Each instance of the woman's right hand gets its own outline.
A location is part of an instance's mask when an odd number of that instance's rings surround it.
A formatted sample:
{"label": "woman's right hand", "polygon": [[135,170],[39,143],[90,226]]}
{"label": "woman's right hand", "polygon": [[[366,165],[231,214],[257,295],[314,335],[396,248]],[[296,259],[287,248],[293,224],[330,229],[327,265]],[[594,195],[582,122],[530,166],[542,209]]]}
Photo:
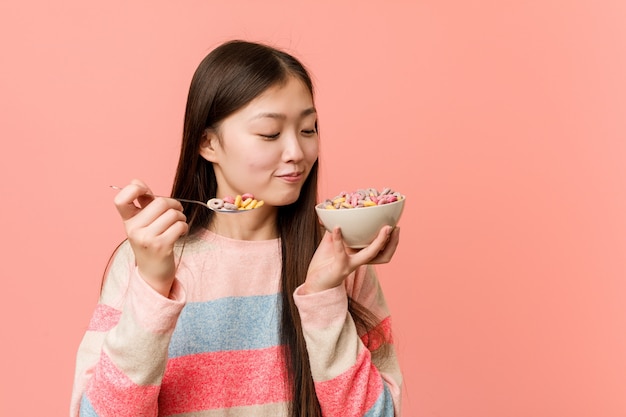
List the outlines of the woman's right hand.
{"label": "woman's right hand", "polygon": [[174,243],[189,230],[182,206],[177,200],[163,197],[154,197],[146,184],[139,180],[134,180],[117,194],[114,200],[115,205],[123,220],[127,236],[135,256],[138,269],[141,276],[147,283],[164,296],[168,297],[175,277]]}

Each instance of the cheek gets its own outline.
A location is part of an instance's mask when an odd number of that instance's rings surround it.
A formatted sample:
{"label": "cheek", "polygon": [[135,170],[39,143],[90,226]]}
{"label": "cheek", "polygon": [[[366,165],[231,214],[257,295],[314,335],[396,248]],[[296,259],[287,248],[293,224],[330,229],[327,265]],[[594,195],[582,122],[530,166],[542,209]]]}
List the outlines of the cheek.
{"label": "cheek", "polygon": [[250,152],[251,156],[245,159],[244,165],[248,171],[262,171],[274,169],[276,165],[277,160],[275,156],[270,153],[254,152]]}
{"label": "cheek", "polygon": [[304,147],[303,145],[303,149],[305,156],[305,157],[311,164],[318,158],[319,150],[319,145],[317,140],[307,143]]}

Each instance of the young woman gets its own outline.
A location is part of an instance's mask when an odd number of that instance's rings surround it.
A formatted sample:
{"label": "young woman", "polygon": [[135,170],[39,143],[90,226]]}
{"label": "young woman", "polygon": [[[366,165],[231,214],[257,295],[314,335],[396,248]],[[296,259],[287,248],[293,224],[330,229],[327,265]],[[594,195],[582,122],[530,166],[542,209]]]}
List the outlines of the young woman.
{"label": "young woman", "polygon": [[311,79],[302,64],[289,54],[261,44],[233,40],[218,47],[202,61],[194,75],[188,96],[181,153],[171,197],[207,201],[211,197],[252,193],[266,204],[242,214],[219,214],[198,205],[183,205],[173,198],[154,197],[147,184],[135,179],[118,193],[114,200],[129,238],[116,250],[103,285],[101,297],[79,349],[70,415],[107,417],[144,416],[399,416],[402,380],[391,340],[389,313],[372,265],[391,261],[399,240],[399,228],[383,227],[372,245],[357,251],[344,246],[340,230],[323,232],[316,217],[318,158],[318,126]]}

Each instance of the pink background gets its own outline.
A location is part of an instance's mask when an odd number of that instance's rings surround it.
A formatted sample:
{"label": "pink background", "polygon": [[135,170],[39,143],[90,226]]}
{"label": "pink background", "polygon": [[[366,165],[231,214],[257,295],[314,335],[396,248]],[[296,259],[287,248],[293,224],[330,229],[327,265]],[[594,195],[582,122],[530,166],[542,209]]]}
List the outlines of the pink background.
{"label": "pink background", "polygon": [[186,93],[194,68],[209,50],[226,39],[239,38],[268,42],[293,52],[309,66],[315,77],[322,135],[322,195],[346,189],[390,186],[409,195],[402,225],[402,243],[392,264],[379,269],[393,316],[398,348],[406,379],[405,416],[427,417],[626,416],[626,2],[594,0],[467,1],[439,0],[372,2],[360,1],[54,1],[4,1],[0,6],[0,133],[2,140],[2,263],[0,410],[2,416],[67,416],[75,353],[97,298],[101,276],[109,254],[124,235],[108,186],[140,177],[162,194],[169,191],[177,157]]}

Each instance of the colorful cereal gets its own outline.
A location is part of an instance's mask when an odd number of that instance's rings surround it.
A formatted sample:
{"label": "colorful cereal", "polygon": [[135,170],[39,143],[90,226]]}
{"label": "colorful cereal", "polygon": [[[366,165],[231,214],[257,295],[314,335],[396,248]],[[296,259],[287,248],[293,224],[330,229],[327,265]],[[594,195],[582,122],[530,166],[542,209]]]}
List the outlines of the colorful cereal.
{"label": "colorful cereal", "polygon": [[349,209],[366,207],[387,204],[400,200],[404,198],[401,194],[387,187],[383,189],[379,192],[376,188],[360,189],[353,192],[342,192],[330,199],[325,200],[321,205],[323,208],[332,210],[337,209]]}

